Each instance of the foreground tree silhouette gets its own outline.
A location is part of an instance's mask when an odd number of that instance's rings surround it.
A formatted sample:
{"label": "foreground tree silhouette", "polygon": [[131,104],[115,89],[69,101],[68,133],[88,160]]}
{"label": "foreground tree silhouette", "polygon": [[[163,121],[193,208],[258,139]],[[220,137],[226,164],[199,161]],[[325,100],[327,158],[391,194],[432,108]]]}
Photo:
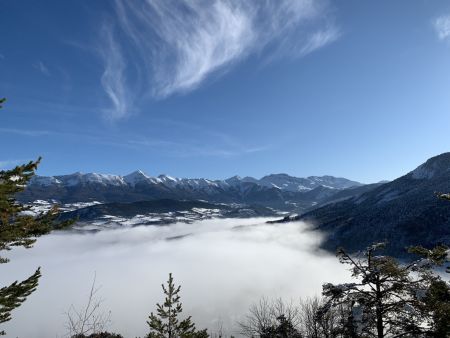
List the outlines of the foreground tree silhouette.
{"label": "foreground tree silhouette", "polygon": [[[34,216],[25,213],[29,208],[17,202],[15,198],[16,194],[24,190],[27,183],[34,174],[40,161],[40,157],[37,161],[33,161],[10,170],[4,170],[0,171],[0,251],[8,251],[15,247],[31,248],[35,242],[37,237],[48,233],[53,229],[66,226],[69,222],[61,223],[56,223],[55,221],[58,215],[58,210],[56,206],[47,212]],[[11,312],[22,304],[30,294],[36,290],[41,273],[39,267],[31,276],[20,282],[16,281],[10,285],[0,288],[0,324],[11,320]],[[9,262],[9,259],[0,256],[0,265]],[[5,99],[0,99],[0,109],[5,101]],[[5,331],[0,331],[0,335],[4,335]]]}
{"label": "foreground tree silhouette", "polygon": [[103,311],[102,306],[103,300],[98,294],[101,288],[96,285],[96,274],[94,274],[94,278],[88,295],[87,301],[84,306],[77,308],[72,304],[66,313],[67,318],[66,325],[68,336],[72,338],[95,337],[100,334],[104,335],[109,334],[113,337],[116,337],[116,334],[112,334],[104,331],[107,326],[111,324],[111,311]]}
{"label": "foreground tree silhouette", "polygon": [[191,315],[185,319],[180,321],[178,317],[182,312],[182,305],[179,294],[181,286],[175,286],[172,275],[170,272],[166,287],[163,283],[162,287],[165,297],[164,303],[162,305],[158,303],[157,305],[156,315],[152,312],[147,322],[150,328],[150,332],[147,336],[147,338],[204,338],[208,337],[207,331],[206,329],[199,331],[196,330],[195,325],[191,320]]}
{"label": "foreground tree silhouette", "polygon": [[[322,307],[318,314],[319,316],[324,314],[334,307],[345,304],[352,309],[346,324],[346,335],[350,337],[375,337],[434,336],[437,315],[439,320],[444,320],[432,305],[442,304],[442,285],[440,277],[433,273],[432,268],[445,262],[447,254],[447,247],[440,246],[430,250],[419,247],[411,249],[411,252],[425,257],[405,265],[399,263],[394,258],[375,254],[377,250],[384,248],[384,244],[380,243],[369,247],[365,252],[363,257],[352,257],[342,249],[337,252],[341,263],[350,265],[353,277],[357,279],[357,282],[334,285],[330,283],[323,285],[323,293],[328,299],[327,303]],[[429,293],[432,285],[440,286],[440,289]],[[447,287],[444,293],[449,291]]]}
{"label": "foreground tree silhouette", "polygon": [[283,315],[278,316],[280,317],[276,317],[277,323],[268,327],[260,334],[260,338],[302,338],[302,336],[297,328],[295,328],[292,322]]}
{"label": "foreground tree silhouette", "polygon": [[301,327],[302,315],[301,308],[292,301],[287,302],[279,298],[273,300],[263,297],[257,302],[251,305],[247,314],[238,324],[240,328],[240,334],[247,337],[276,338],[274,337],[285,338],[297,338],[301,337],[300,331]]}

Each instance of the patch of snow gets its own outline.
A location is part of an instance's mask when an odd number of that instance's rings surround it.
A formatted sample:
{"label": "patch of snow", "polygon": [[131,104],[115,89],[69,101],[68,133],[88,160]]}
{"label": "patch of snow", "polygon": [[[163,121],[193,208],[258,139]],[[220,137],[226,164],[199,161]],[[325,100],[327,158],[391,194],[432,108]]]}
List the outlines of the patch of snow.
{"label": "patch of snow", "polygon": [[107,174],[89,173],[81,176],[81,180],[86,182],[97,183],[105,185],[110,185],[119,186],[124,184],[123,178],[120,176]]}
{"label": "patch of snow", "polygon": [[58,185],[62,183],[61,181],[54,177],[39,176],[35,175],[37,176],[33,176],[30,181],[30,184],[34,184],[44,186]]}
{"label": "patch of snow", "polygon": [[160,180],[156,180],[152,178],[140,170],[137,170],[123,177],[123,181],[133,187],[137,184],[143,182],[149,181],[153,183],[158,183],[162,182]]}

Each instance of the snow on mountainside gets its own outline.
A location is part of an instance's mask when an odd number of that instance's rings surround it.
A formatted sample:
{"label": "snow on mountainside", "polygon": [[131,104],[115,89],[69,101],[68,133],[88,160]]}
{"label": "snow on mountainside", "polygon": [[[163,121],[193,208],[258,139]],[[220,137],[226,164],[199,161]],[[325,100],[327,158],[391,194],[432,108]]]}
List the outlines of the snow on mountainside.
{"label": "snow on mountainside", "polygon": [[33,176],[30,183],[33,184],[43,186],[58,185],[63,183],[54,177],[37,176]]}
{"label": "snow on mountainside", "polygon": [[286,174],[272,174],[262,178],[258,181],[261,185],[278,187],[283,190],[292,191],[305,191],[313,189],[322,186],[334,189],[343,189],[362,185],[361,183],[349,180],[344,178],[340,178],[331,176],[312,176],[305,178],[299,178],[290,176]]}
{"label": "snow on mountainside", "polygon": [[144,182],[148,182],[150,179],[150,177],[146,174],[140,170],[137,170],[123,177],[123,181],[129,185],[131,186],[135,186],[137,184]]}
{"label": "snow on mountainside", "polygon": [[[91,184],[98,184],[106,186],[119,186],[125,184],[122,176],[106,174],[90,173],[85,174],[77,172],[69,175],[65,175],[50,177],[46,178],[48,182],[52,180],[53,184],[67,186],[67,187],[80,185]],[[36,184],[40,184],[40,182],[45,181],[45,177],[39,176],[34,176],[31,180],[31,185]]]}
{"label": "snow on mountainside", "polygon": [[[341,178],[337,178],[330,176],[299,178],[293,177],[286,174],[275,174],[266,176],[260,179],[236,176],[223,180],[212,180],[204,178],[177,178],[166,175],[151,176],[139,170],[124,176],[93,173],[84,174],[79,172],[69,175],[63,175],[51,177],[34,176],[26,189],[20,196],[21,201],[28,203],[38,200],[55,200],[63,204],[71,203],[99,201],[103,203],[116,202],[130,202],[161,199],[192,200],[206,200],[211,202],[228,203],[244,203],[256,204],[281,210],[293,210],[300,212],[319,205],[324,201],[330,202],[333,195],[349,188],[356,188],[364,185],[360,183]],[[360,193],[355,190],[349,194]]]}
{"label": "snow on mountainside", "polygon": [[90,173],[83,174],[79,172],[72,174],[49,177],[41,176],[34,176],[29,185],[40,185],[45,186],[52,185],[70,187],[79,185],[94,184],[117,186],[129,186],[133,187],[139,184],[161,184],[167,187],[172,188],[178,187],[197,190],[214,188],[223,188],[240,186],[245,183],[251,183],[271,188],[273,187],[282,190],[295,192],[298,191],[307,191],[322,186],[332,189],[344,189],[363,185],[363,184],[343,178],[339,178],[331,176],[312,176],[305,178],[301,178],[290,176],[286,174],[272,174],[264,177],[258,180],[252,177],[244,177],[234,176],[224,180],[211,180],[203,178],[196,179],[184,178],[177,178],[166,175],[160,175],[157,177],[152,177],[140,170],[136,171],[124,176],[106,174]]}
{"label": "snow on mountainside", "polygon": [[129,203],[117,203],[95,204],[67,212],[62,214],[62,219],[77,219],[76,228],[82,230],[96,230],[104,228],[145,225],[157,225],[170,224],[179,222],[186,223],[191,223],[195,221],[214,218],[236,218],[259,217],[271,217],[281,214],[271,209],[259,206],[228,204],[220,204],[203,201],[184,201],[165,199],[151,201],[144,201]]}

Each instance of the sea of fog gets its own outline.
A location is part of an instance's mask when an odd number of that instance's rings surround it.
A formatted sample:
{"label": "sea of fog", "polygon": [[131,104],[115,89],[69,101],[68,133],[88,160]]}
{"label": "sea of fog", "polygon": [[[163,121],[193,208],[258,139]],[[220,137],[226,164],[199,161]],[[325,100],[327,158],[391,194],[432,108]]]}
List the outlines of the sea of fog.
{"label": "sea of fog", "polygon": [[163,299],[161,283],[167,280],[169,272],[173,273],[175,282],[182,285],[181,294],[185,314],[191,314],[198,328],[208,328],[213,333],[221,322],[227,335],[236,334],[237,327],[236,322],[242,318],[250,305],[263,297],[279,297],[295,301],[302,297],[320,295],[322,282],[346,282],[349,278],[348,272],[335,257],[317,249],[321,239],[319,235],[310,231],[305,223],[266,224],[267,218],[249,219],[220,219],[199,221],[192,224],[181,223],[167,226],[144,226],[101,231],[94,233],[67,232],[56,232],[38,239],[34,249],[16,249],[8,253],[11,262],[0,266],[0,286],[30,276],[40,266],[43,274],[38,288],[21,307],[13,312],[13,319],[4,326],[8,337],[66,337],[66,313],[72,303],[77,309],[85,304],[94,276],[101,287],[99,294],[103,299],[102,308],[106,311],[111,311],[111,323],[107,330],[120,333],[127,337],[142,337],[148,332],[146,321],[150,312],[155,310],[155,304]]}

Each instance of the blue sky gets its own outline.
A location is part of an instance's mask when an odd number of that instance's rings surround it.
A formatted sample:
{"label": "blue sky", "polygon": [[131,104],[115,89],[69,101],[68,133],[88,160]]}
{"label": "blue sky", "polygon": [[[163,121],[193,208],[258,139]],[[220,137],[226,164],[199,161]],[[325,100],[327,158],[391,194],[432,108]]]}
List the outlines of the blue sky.
{"label": "blue sky", "polygon": [[6,168],[18,163],[44,156],[38,173],[42,175],[66,174],[77,171],[125,174],[139,168],[152,175],[164,173],[182,177],[225,178],[234,175],[261,177],[266,174],[284,172],[297,176],[330,174],[367,182],[397,178],[430,157],[450,150],[450,3],[446,1],[337,1],[315,0],[251,1],[238,0],[170,1],[31,1],[2,1],[0,16],[0,95],[9,99],[0,113],[0,166]]}

